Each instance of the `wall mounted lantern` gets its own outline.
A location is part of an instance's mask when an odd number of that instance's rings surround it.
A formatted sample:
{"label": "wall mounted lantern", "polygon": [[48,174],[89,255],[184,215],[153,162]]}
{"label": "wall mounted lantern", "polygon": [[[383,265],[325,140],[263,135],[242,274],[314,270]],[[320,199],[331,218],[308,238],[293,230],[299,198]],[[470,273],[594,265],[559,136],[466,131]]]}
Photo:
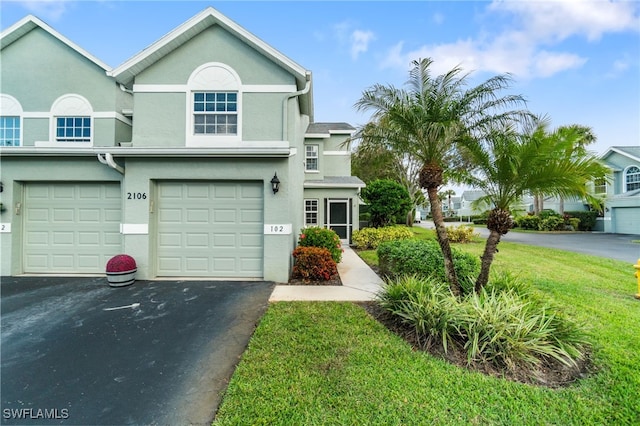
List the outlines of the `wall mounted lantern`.
{"label": "wall mounted lantern", "polygon": [[277,173],[274,173],[274,175],[270,182],[272,186],[273,193],[276,194],[279,190],[280,181],[277,176]]}

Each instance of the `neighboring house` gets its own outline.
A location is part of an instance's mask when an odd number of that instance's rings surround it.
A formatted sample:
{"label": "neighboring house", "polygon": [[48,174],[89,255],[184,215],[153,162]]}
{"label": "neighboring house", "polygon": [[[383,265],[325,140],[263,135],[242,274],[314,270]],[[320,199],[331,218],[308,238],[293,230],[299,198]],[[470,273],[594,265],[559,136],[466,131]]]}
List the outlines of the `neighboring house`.
{"label": "neighboring house", "polygon": [[606,195],[603,222],[603,232],[640,235],[640,146],[615,146],[608,149],[600,158],[611,170],[611,180],[607,185],[607,181],[595,182],[594,193]]}
{"label": "neighboring house", "polygon": [[347,242],[358,225],[358,194],[364,183],[350,174],[350,153],[343,143],[355,130],[345,123],[314,123],[311,73],[212,8],[207,8],[113,70],[32,15],[25,18],[0,34],[2,62],[0,66],[0,154],[2,158],[2,203],[7,209],[0,215],[0,274],[102,274],[109,256],[123,252],[136,258],[139,279],[174,277],[260,279],[287,282],[293,264],[291,255],[300,229],[307,225],[329,226]]}
{"label": "neighboring house", "polygon": [[480,190],[466,190],[461,194],[460,201],[460,207],[458,211],[458,216],[465,217],[469,217],[479,215],[488,210],[488,206],[475,206],[474,203],[483,196],[486,194]]}

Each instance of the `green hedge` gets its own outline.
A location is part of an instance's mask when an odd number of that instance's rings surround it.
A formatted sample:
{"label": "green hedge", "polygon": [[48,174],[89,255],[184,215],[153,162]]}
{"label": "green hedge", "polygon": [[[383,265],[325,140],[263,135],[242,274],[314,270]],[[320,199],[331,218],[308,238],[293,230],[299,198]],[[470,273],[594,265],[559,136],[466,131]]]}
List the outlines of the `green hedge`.
{"label": "green hedge", "polygon": [[570,211],[565,213],[567,216],[580,219],[578,226],[578,231],[591,231],[595,227],[598,214],[596,211]]}
{"label": "green hedge", "polygon": [[414,237],[414,233],[410,229],[405,226],[388,226],[390,227],[372,228],[365,228],[353,231],[352,238],[352,243],[359,249],[377,249],[380,244],[387,241],[410,239]]}
{"label": "green hedge", "polygon": [[[439,244],[435,241],[429,240],[412,240],[393,241],[382,243],[377,250],[381,274],[391,278],[395,278],[405,275],[415,275],[427,277],[433,277],[445,281],[444,260]],[[477,256],[452,248],[453,257],[456,273],[465,293],[473,292],[473,286],[480,269],[480,262]]]}

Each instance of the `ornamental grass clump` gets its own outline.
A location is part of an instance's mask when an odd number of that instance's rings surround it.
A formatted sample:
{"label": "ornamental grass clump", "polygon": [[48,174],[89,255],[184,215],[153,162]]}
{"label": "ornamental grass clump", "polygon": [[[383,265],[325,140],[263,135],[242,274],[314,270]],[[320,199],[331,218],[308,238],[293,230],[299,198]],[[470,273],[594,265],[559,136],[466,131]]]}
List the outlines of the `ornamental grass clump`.
{"label": "ornamental grass clump", "polygon": [[298,246],[309,247],[318,247],[327,249],[331,255],[336,264],[341,262],[343,250],[342,248],[340,239],[336,232],[330,229],[319,227],[309,227],[301,230],[298,242]]}
{"label": "ornamental grass clump", "polygon": [[478,294],[473,293],[461,298],[454,297],[445,283],[434,277],[404,276],[387,282],[378,298],[380,307],[391,315],[394,321],[415,334],[415,340],[424,349],[429,349],[435,342],[441,342],[445,353],[452,347],[465,358],[467,364],[489,364],[497,370],[510,372],[525,371],[533,376],[538,367],[557,362],[572,368],[584,359],[589,349],[586,333],[575,323],[569,320],[560,310],[529,290],[527,286],[512,276],[499,276],[494,287],[491,282]]}

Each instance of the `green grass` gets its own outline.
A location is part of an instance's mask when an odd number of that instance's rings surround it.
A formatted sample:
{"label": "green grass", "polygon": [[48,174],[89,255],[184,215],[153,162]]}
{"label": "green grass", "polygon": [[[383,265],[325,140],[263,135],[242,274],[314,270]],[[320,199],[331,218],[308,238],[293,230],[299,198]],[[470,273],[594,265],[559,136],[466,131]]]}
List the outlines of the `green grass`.
{"label": "green grass", "polygon": [[[314,425],[368,424],[379,425],[446,424],[576,424],[640,424],[640,406],[637,399],[640,386],[640,302],[633,298],[636,288],[633,268],[626,263],[555,250],[501,242],[494,269],[514,271],[564,309],[571,318],[585,325],[594,347],[593,359],[597,373],[566,388],[555,390],[510,382],[468,371],[414,350],[401,339],[374,320],[358,304],[318,302],[283,302],[272,304],[259,325],[232,379],[219,411],[217,424]],[[480,254],[483,244],[458,245],[463,249]]]}

